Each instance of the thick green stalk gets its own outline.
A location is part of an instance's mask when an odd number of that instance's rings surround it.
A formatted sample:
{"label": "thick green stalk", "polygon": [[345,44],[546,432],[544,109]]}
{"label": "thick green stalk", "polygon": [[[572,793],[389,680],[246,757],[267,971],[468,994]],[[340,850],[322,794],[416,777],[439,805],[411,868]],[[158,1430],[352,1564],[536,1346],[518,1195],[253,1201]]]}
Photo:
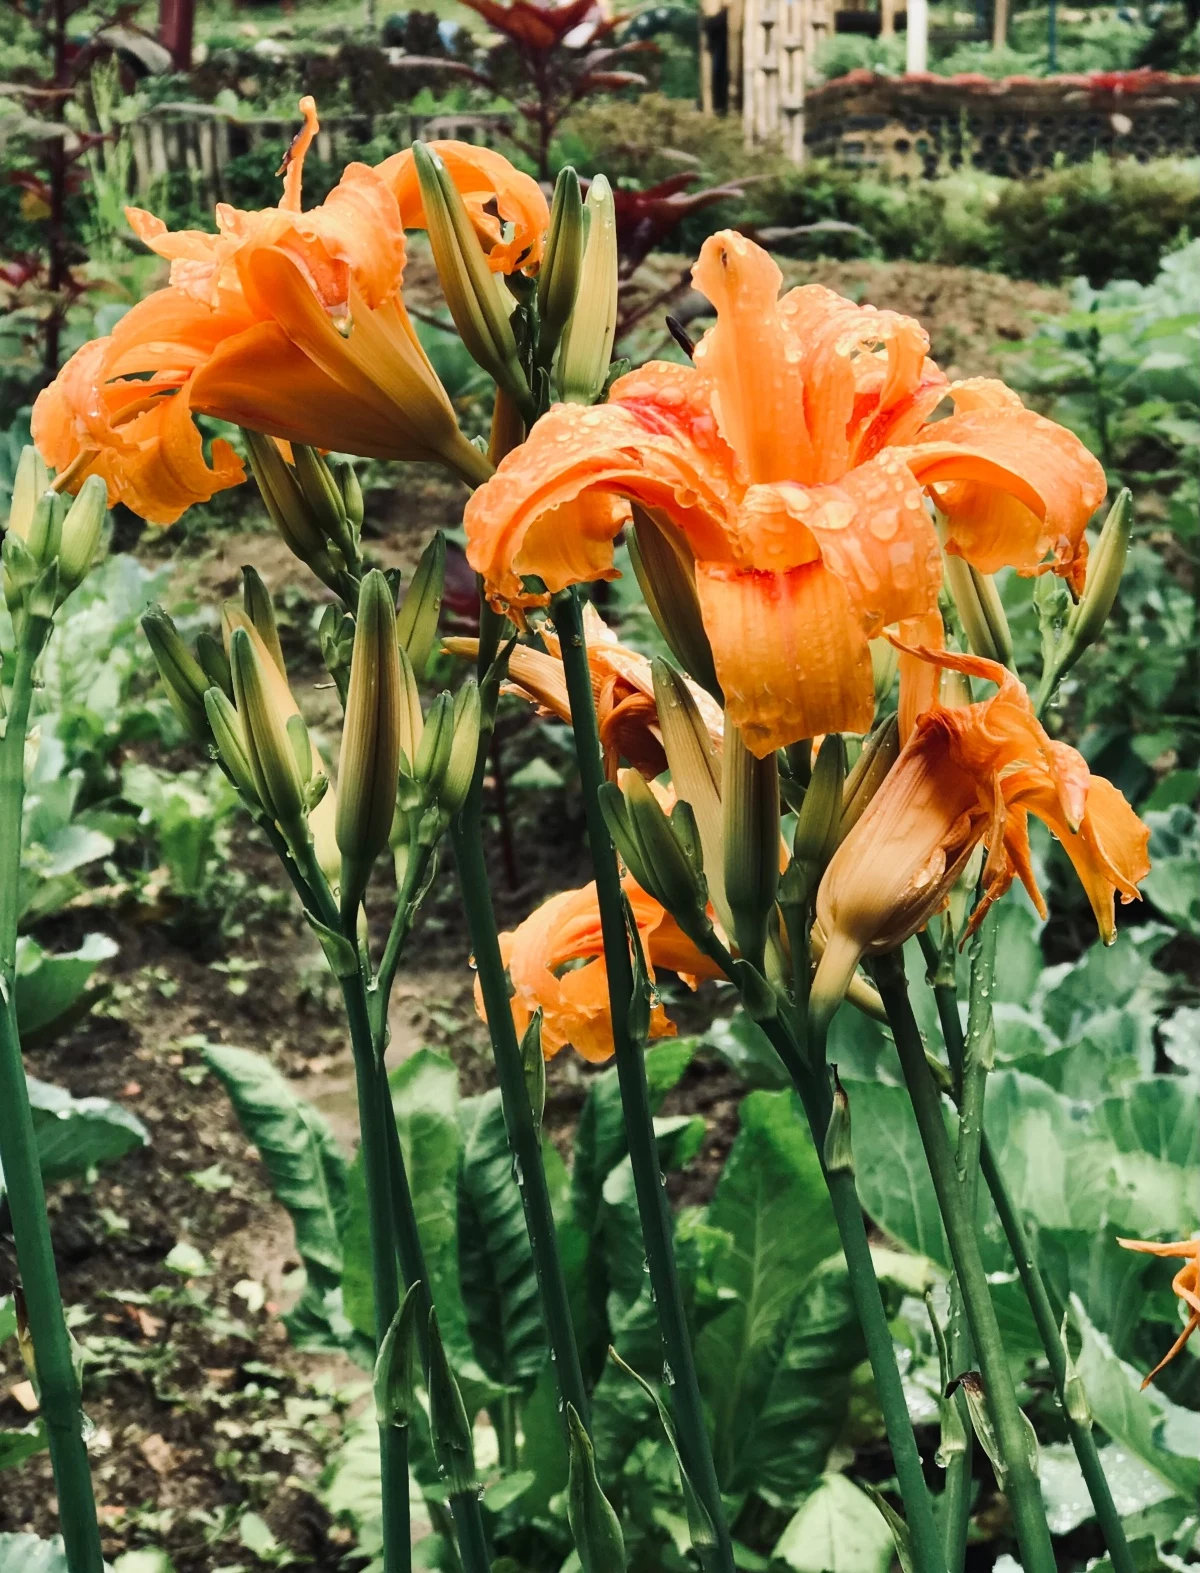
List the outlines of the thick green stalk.
{"label": "thick green stalk", "polygon": [[[1054,1310],[1023,1223],[985,1132],[981,1136],[979,1160],[982,1172],[1024,1288],[1047,1361],[1077,1459],[1116,1573],[1135,1573],[1135,1563],[1104,1470],[1091,1426],[1073,1419],[1067,1406],[1067,1360]],[[951,1067],[957,1076],[964,1057],[965,1046],[953,985],[935,985],[939,1014]]]}
{"label": "thick green stalk", "polygon": [[479,1502],[478,1490],[449,1496],[449,1503],[455,1527],[463,1573],[488,1573],[491,1563]]}
{"label": "thick green stalk", "polygon": [[718,1537],[711,1561],[723,1573],[733,1573],[733,1554],[701,1398],[674,1253],[671,1211],[661,1178],[642,1048],[630,1032],[630,1007],[633,991],[632,962],[616,857],[599,802],[604,777],[596,713],[578,591],[559,595],[554,604],[555,625],[560,639],[600,912],[617,1068],[636,1195],[665,1359],[672,1373],[671,1404],[685,1466]]}
{"label": "thick green stalk", "polygon": [[[450,826],[456,863],[499,1082],[506,1128],[536,1272],[546,1329],[564,1414],[568,1403],[574,1406],[586,1427],[590,1425],[590,1410],[560,1255],[538,1129],[530,1103],[520,1048],[513,1020],[508,982],[500,950],[482,836],[483,783],[492,729],[486,724],[481,734],[475,776],[463,808]],[[497,649],[501,623],[481,595],[480,687]]]}
{"label": "thick green stalk", "polygon": [[1025,1573],[1055,1573],[1056,1565],[1038,1480],[1030,1458],[1030,1434],[1017,1400],[979,1249],[973,1213],[969,1210],[942,1115],[941,1099],[926,1062],[924,1046],[909,1001],[902,959],[893,954],[879,959],[873,971],[885,1005],[936,1194],[984,1383],[987,1406],[1003,1468],[1002,1487],[1010,1504]]}
{"label": "thick green stalk", "polygon": [[24,749],[32,696],[35,649],[28,627],[17,640],[13,679],[0,747],[0,1159],[7,1182],[7,1200],[36,1360],[41,1410],[46,1427],[59,1507],[60,1525],[70,1573],[102,1573],[103,1557],[83,1428],[81,1399],[58,1281],[16,1018],[15,971],[24,780]]}

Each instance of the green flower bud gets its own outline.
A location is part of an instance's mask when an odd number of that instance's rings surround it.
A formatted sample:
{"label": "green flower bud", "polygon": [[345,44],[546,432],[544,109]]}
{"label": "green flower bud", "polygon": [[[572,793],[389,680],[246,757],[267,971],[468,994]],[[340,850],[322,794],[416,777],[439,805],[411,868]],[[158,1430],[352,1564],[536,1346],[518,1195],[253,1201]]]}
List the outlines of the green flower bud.
{"label": "green flower bud", "polygon": [[514,398],[527,417],[532,414],[531,395],[521,364],[506,302],[499,292],[506,287],[490,269],[462,199],[439,156],[419,140],[413,144],[414,163],[422,196],[428,237],[447,304],[463,344],[479,365]]}
{"label": "green flower bud", "polygon": [[35,447],[28,445],[23,448],[17,464],[6,527],[7,532],[28,543],[32,531],[34,512],[51,485],[49,470]]}
{"label": "green flower bud", "polygon": [[777,763],[773,753],[760,761],[746,747],[740,731],[726,716],[724,743],[722,792],[725,896],[732,914],[734,935],[743,958],[761,969],[766,943],[768,918],[776,898],[779,880],[780,810]]}
{"label": "green flower bud", "polygon": [[359,538],[365,514],[365,507],[362,489],[355,467],[349,460],[342,459],[335,462],[331,468],[340,492],[344,511],[355,541]]}
{"label": "green flower bud", "polygon": [[316,449],[300,444],[293,444],[294,475],[309,515],[328,542],[337,547],[347,565],[355,564],[358,556],[357,542],[349,521],[342,492],[328,464]]}
{"label": "green flower bud", "polygon": [[243,581],[243,608],[252,625],[257,631],[267,651],[280,673],[286,677],[286,669],[278,631],[274,607],[270,592],[255,568],[245,564],[241,569]]}
{"label": "green flower bud", "polygon": [[399,731],[401,755],[401,768],[411,779],[415,774],[415,764],[423,738],[425,725],[417,680],[406,650],[399,645],[400,693]]}
{"label": "green flower bud", "polygon": [[380,570],[372,570],[362,580],[338,774],[339,788],[337,839],[343,855],[342,910],[353,911],[361,900],[375,859],[388,843],[396,802],[401,740],[401,678],[394,607],[388,582]]}
{"label": "green flower bud", "polygon": [[899,728],[897,716],[893,714],[878,724],[865,740],[858,758],[846,778],[843,793],[839,840],[844,839],[861,817],[899,755]]}
{"label": "green flower bud", "polygon": [[15,619],[21,608],[26,595],[39,576],[39,566],[20,535],[10,528],[4,536],[0,554],[3,564],[3,587],[5,600],[11,614]]}
{"label": "green flower bud", "polygon": [[840,837],[843,792],[846,778],[846,753],[844,737],[831,733],[824,738],[802,803],[798,812],[793,844],[794,857],[808,876],[813,890],[837,847]]}
{"label": "green flower bud", "polygon": [[469,678],[459,690],[454,699],[454,728],[449,758],[438,796],[440,808],[447,817],[457,813],[465,801],[474,778],[479,750],[481,715],[481,699],[477,683]]}
{"label": "green flower bud", "polygon": [[259,805],[243,728],[233,703],[220,687],[214,685],[207,690],[204,700],[207,719],[216,748],[235,786],[253,805]]}
{"label": "green flower bud", "polygon": [[412,773],[415,780],[425,788],[427,798],[431,800],[438,796],[449,764],[454,734],[454,718],[453,701],[449,692],[443,692],[435,698],[425,719]]}
{"label": "green flower bud", "polygon": [[60,500],[59,495],[52,490],[47,490],[36,500],[29,522],[28,533],[24,536],[25,544],[34,559],[41,568],[57,557],[60,548],[62,523],[68,502],[66,498]]}
{"label": "green flower bud", "polygon": [[414,672],[424,676],[436,637],[442,604],[445,578],[446,544],[444,532],[438,530],[425,547],[397,614],[397,636],[411,662]]}
{"label": "green flower bud", "polygon": [[651,788],[637,771],[630,773],[624,794],[628,823],[649,883],[638,882],[664,906],[689,934],[704,925],[707,896],[702,879]]}
{"label": "green flower bud", "polygon": [[196,658],[210,684],[215,685],[232,700],[232,678],[227,655],[222,645],[211,633],[204,631],[197,636],[195,647]]}
{"label": "green flower bud", "polygon": [[548,368],[576,300],[583,254],[584,228],[583,207],[576,170],[568,166],[560,171],[555,188],[545,251],[538,275],[537,299],[539,319],[538,363]]}
{"label": "green flower bud", "polygon": [[169,703],[188,736],[196,741],[207,741],[210,735],[205,699],[211,680],[187,648],[172,619],[160,606],[152,606],[142,617],[141,624],[162,679]]}
{"label": "green flower bud", "polygon": [[591,1440],[574,1406],[567,1404],[569,1455],[569,1475],[567,1491],[568,1519],[583,1573],[624,1573],[626,1561],[623,1537],[619,1519],[602,1491],[597,1477]]}
{"label": "green flower bud", "polygon": [[431,1308],[429,1316],[429,1364],[427,1386],[431,1437],[438,1465],[451,1496],[472,1494],[478,1490],[475,1468],[472,1431],[459,1388],[449,1364],[440,1333],[436,1312]]}
{"label": "green flower bud", "polygon": [[720,700],[721,695],[708,636],[703,623],[696,586],[694,557],[682,536],[666,519],[657,517],[634,505],[634,529],[628,532],[627,539],[631,561],[645,600],[666,643],[681,665],[701,686]]}
{"label": "green flower bud", "polygon": [[1132,495],[1128,489],[1122,489],[1103,525],[1097,546],[1090,556],[1083,595],[1069,615],[1059,656],[1060,674],[1066,671],[1101,634],[1113,607],[1123,573],[1134,522]]}
{"label": "green flower bud", "polygon": [[540,1009],[534,1012],[521,1040],[521,1056],[526,1088],[536,1129],[540,1131],[543,1119],[546,1094],[546,1064],[542,1046],[542,1013]]}
{"label": "green flower bud", "polygon": [[721,762],[695,698],[681,674],[660,658],[651,664],[659,725],[677,797],[691,807],[699,839],[708,895],[726,933],[732,936],[733,918],[725,895],[723,821],[721,798]]}
{"label": "green flower bud", "polygon": [[1013,645],[1006,614],[992,575],[979,572],[962,557],[948,552],[944,556],[945,579],[971,649],[974,654],[1012,668],[1014,664]]}
{"label": "green flower bud", "polygon": [[610,185],[604,175],[596,175],[590,185],[585,205],[587,232],[575,305],[565,328],[559,356],[558,376],[560,395],[565,402],[591,405],[601,393],[608,375],[616,329],[618,286],[618,262],[615,205]]}
{"label": "green flower bud", "polygon": [[423,1308],[422,1285],[415,1281],[409,1288],[380,1345],[374,1368],[373,1392],[378,1426],[408,1427],[417,1406],[416,1392],[421,1376],[416,1320]]}
{"label": "green flower bud", "polygon": [[91,568],[101,536],[108,509],[106,484],[100,476],[92,475],[84,481],[78,494],[70,505],[63,521],[59,553],[60,593],[63,599],[80,584]]}
{"label": "green flower bud", "polygon": [[328,558],[325,537],[308,507],[294,470],[286,461],[273,438],[244,429],[250,456],[251,468],[267,511],[285,544],[292,553],[308,565],[326,582],[334,570]]}
{"label": "green flower bud", "polygon": [[264,660],[246,628],[235,627],[230,640],[230,660],[236,706],[245,737],[248,762],[256,795],[264,810],[289,840],[299,840],[304,833],[305,809],[304,783],[287,725],[265,671]]}

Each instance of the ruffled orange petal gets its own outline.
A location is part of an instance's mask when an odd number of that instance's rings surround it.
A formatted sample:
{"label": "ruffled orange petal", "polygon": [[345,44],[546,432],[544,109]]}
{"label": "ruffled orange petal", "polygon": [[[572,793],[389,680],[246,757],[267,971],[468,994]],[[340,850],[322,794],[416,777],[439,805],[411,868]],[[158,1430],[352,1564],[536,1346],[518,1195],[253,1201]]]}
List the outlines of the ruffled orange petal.
{"label": "ruffled orange petal", "polygon": [[1107,944],[1115,940],[1115,895],[1127,903],[1139,898],[1138,885],[1151,868],[1148,854],[1149,828],[1143,824],[1119,790],[1104,778],[1091,776],[1085,811],[1076,833],[1057,815],[1057,804],[1046,804],[1044,811],[1036,805],[1031,805],[1054,831],[1071,861],[1089,899],[1101,936]]}
{"label": "ruffled orange petal", "polygon": [[[501,154],[489,149],[454,141],[434,141],[428,146],[441,158],[454,185],[460,192],[493,272],[535,271],[542,259],[550,215],[546,198],[535,180],[514,168]],[[424,229],[425,216],[412,150],[403,150],[375,167],[395,196],[405,229]]]}
{"label": "ruffled orange petal", "polygon": [[789,743],[829,732],[866,732],[874,714],[873,678],[868,641],[843,581],[817,561],[779,574],[704,561],[697,563],[696,581],[700,604],[729,718],[740,727],[748,747],[760,758]]}
{"label": "ruffled orange petal", "polygon": [[969,560],[979,571],[991,573],[1006,565],[1027,571],[1038,568],[1050,552],[1056,571],[1069,572],[1079,552],[1085,526],[1106,495],[1103,467],[1073,433],[1021,405],[1015,393],[989,378],[953,385],[956,414],[926,426],[905,456],[921,484],[932,486],[936,502],[950,523],[945,547]]}

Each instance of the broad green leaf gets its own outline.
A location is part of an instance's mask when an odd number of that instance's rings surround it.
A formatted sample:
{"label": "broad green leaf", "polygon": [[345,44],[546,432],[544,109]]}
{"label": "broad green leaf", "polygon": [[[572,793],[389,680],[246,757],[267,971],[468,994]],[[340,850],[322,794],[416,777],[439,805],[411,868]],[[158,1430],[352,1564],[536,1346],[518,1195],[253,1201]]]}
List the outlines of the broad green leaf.
{"label": "broad green leaf", "polygon": [[1117,1358],[1107,1338],[1095,1328],[1078,1296],[1072,1296],[1072,1320],[1082,1334],[1082,1346],[1077,1365],[1094,1419],[1128,1454],[1132,1454],[1177,1494],[1194,1502],[1200,1490],[1200,1414],[1181,1409],[1153,1387],[1141,1390],[1142,1374]]}
{"label": "broad green leaf", "polygon": [[872,1081],[845,1081],[850,1106],[857,1188],[863,1207],[873,1220],[896,1240],[944,1265],[948,1263],[948,1250],[919,1135],[905,1089]]}
{"label": "broad green leaf", "polygon": [[273,1192],[292,1218],[297,1250],[308,1274],[308,1287],[296,1311],[294,1335],[311,1342],[322,1320],[321,1308],[325,1298],[339,1287],[343,1265],[343,1240],[348,1214],[346,1161],[322,1115],[296,1092],[264,1056],[233,1047],[214,1044],[205,1049],[205,1059],[226,1087],[243,1130],[258,1148],[267,1169]]}
{"label": "broad green leaf", "polygon": [[[1065,1536],[1094,1517],[1094,1510],[1073,1448],[1068,1442],[1041,1446],[1039,1457],[1039,1475],[1051,1533]],[[1125,1518],[1173,1497],[1173,1488],[1136,1456],[1114,1442],[1100,1450],[1100,1458],[1119,1516]]]}
{"label": "broad green leaf", "polygon": [[1189,934],[1200,934],[1200,821],[1190,808],[1177,806],[1165,812],[1147,814],[1147,820],[1152,830],[1150,847],[1151,869],[1142,884],[1143,893],[1165,917]]}
{"label": "broad green leaf", "polygon": [[773,1558],[796,1573],[887,1573],[894,1556],[893,1533],[869,1497],[843,1475],[826,1475],[785,1528],[773,1551]]}
{"label": "broad green leaf", "polygon": [[[39,1419],[21,1428],[0,1428],[0,1471],[18,1466],[48,1446],[48,1439],[43,1422]],[[0,1568],[5,1565],[0,1561]]]}
{"label": "broad green leaf", "polygon": [[69,1573],[67,1560],[60,1536],[48,1541],[31,1534],[16,1534],[0,1533],[0,1568],[5,1573]]}
{"label": "broad green leaf", "polygon": [[996,905],[994,921],[998,923],[997,950],[1004,964],[997,969],[993,987],[994,1003],[1026,1004],[1032,996],[1041,976],[1044,966],[1038,937],[1044,925],[1027,900],[1015,896]]}
{"label": "broad green leaf", "polygon": [[811,1490],[823,1472],[830,1449],[846,1423],[853,1371],[867,1356],[843,1258],[838,1254],[820,1265],[800,1295],[762,1402],[745,1434],[729,1480],[729,1490],[754,1490],[774,1505],[793,1507]]}
{"label": "broad green leaf", "polygon": [[105,934],[89,934],[75,952],[51,954],[27,936],[18,940],[15,994],[19,1034],[26,1047],[37,1038],[46,1038],[75,1020],[78,1007],[87,1008],[94,996],[89,996],[88,985],[98,965],[117,953],[117,945]]}
{"label": "broad green leaf", "polygon": [[501,1094],[497,1089],[463,1102],[458,1113],[462,1145],[458,1177],[458,1265],[467,1326],[477,1360],[488,1377],[501,1386],[530,1390],[548,1356],[536,1272],[525,1223],[521,1191],[508,1142]]}
{"label": "broad green leaf", "polygon": [[790,1092],[749,1093],[740,1107],[740,1128],[708,1212],[708,1224],[730,1235],[732,1247],[719,1261],[720,1288],[731,1292],[731,1306],[707,1326],[697,1342],[697,1363],[702,1391],[715,1416],[717,1464],[723,1483],[729,1481],[746,1437],[753,1428],[777,1358],[777,1346],[801,1293],[817,1266],[838,1247],[838,1237],[820,1167],[798,1099]]}
{"label": "broad green leaf", "polygon": [[[47,1182],[83,1177],[102,1164],[116,1160],[136,1148],[148,1145],[149,1137],[144,1125],[133,1113],[116,1103],[101,1097],[74,1098],[63,1089],[30,1077],[27,1082],[43,1176]],[[3,1174],[0,1170],[0,1196],[3,1192]]]}

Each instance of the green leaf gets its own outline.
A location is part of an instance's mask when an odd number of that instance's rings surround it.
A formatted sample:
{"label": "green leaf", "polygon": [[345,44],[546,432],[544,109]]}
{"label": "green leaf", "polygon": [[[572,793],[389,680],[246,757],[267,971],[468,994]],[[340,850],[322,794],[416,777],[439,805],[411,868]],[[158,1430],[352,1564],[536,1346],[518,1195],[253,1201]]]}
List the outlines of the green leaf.
{"label": "green leaf", "polygon": [[837,1474],[825,1476],[786,1527],[774,1549],[773,1557],[795,1573],[887,1573],[895,1553],[893,1533],[869,1497],[845,1477]]}
{"label": "green leaf", "polygon": [[18,1466],[48,1446],[48,1439],[43,1421],[39,1419],[21,1428],[0,1429],[0,1471]]}
{"label": "green leaf", "polygon": [[1129,1454],[1134,1455],[1175,1493],[1194,1502],[1200,1490],[1200,1414],[1180,1408],[1154,1387],[1141,1391],[1142,1374],[1117,1358],[1108,1339],[1095,1328],[1078,1296],[1072,1296],[1072,1319],[1083,1337],[1077,1366],[1095,1421]]}
{"label": "green leaf", "polygon": [[458,1176],[458,1264],[467,1325],[478,1362],[489,1378],[501,1386],[531,1390],[548,1356],[536,1272],[525,1224],[521,1194],[508,1141],[500,1092],[493,1090],[482,1096],[466,1100],[460,1107],[461,1159]]}
{"label": "green leaf", "polygon": [[126,1552],[117,1559],[113,1566],[113,1573],[174,1573],[174,1565],[166,1552],[156,1548],[144,1548],[139,1550]]}
{"label": "green leaf", "polygon": [[19,1034],[24,1045],[30,1046],[36,1038],[44,1040],[76,1019],[78,1007],[88,1008],[95,996],[89,994],[88,986],[96,967],[116,954],[117,945],[105,934],[89,934],[75,952],[51,954],[25,935],[18,939],[15,994]]}
{"label": "green leaf", "polygon": [[343,1241],[348,1215],[346,1161],[322,1115],[297,1093],[264,1056],[234,1047],[211,1045],[204,1050],[206,1060],[227,1089],[242,1129],[258,1148],[267,1169],[273,1192],[292,1218],[297,1250],[308,1274],[308,1287],[295,1313],[295,1331],[311,1342],[322,1319],[319,1306],[340,1285],[343,1263]]}
{"label": "green leaf", "polygon": [[948,1250],[919,1135],[907,1094],[903,1088],[875,1081],[843,1080],[849,1096],[854,1143],[857,1189],[864,1209],[888,1234],[920,1254],[947,1265]]}
{"label": "green leaf", "polygon": [[164,1265],[170,1270],[182,1277],[189,1278],[209,1276],[213,1269],[203,1254],[198,1248],[188,1242],[180,1241],[172,1249],[164,1259]]}
{"label": "green leaf", "polygon": [[0,1533],[0,1568],[5,1573],[70,1573],[61,1538],[46,1541],[32,1534],[14,1534]]}
{"label": "green leaf", "polygon": [[16,1333],[17,1323],[14,1298],[11,1294],[0,1298],[0,1346]]}
{"label": "green leaf", "polygon": [[[85,1176],[102,1164],[116,1160],[135,1148],[147,1146],[150,1140],[145,1127],[137,1117],[118,1103],[99,1097],[74,1098],[63,1089],[30,1077],[27,1082],[43,1176],[47,1182]],[[3,1192],[3,1174],[0,1170],[0,1196]]]}
{"label": "green leaf", "polygon": [[[1054,1443],[1040,1447],[1038,1472],[1051,1533],[1057,1536],[1068,1534],[1094,1517],[1094,1511],[1073,1447],[1068,1443]],[[1123,1519],[1173,1497],[1173,1488],[1136,1456],[1114,1442],[1100,1450],[1103,1471],[1110,1487],[1118,1513]]]}
{"label": "green leaf", "polygon": [[1189,934],[1200,934],[1200,823],[1191,808],[1176,806],[1163,813],[1148,813],[1147,819],[1152,831],[1150,846],[1151,870],[1142,883],[1143,893],[1165,917]]}
{"label": "green leaf", "polygon": [[734,1477],[736,1462],[753,1431],[778,1359],[778,1343],[793,1314],[798,1298],[818,1265],[838,1247],[838,1237],[821,1169],[798,1101],[791,1092],[751,1092],[740,1106],[740,1128],[708,1212],[708,1224],[731,1237],[731,1248],[719,1257],[715,1270],[718,1287],[731,1297],[731,1306],[707,1326],[697,1342],[697,1363],[702,1391],[715,1416],[717,1465],[724,1486]]}

